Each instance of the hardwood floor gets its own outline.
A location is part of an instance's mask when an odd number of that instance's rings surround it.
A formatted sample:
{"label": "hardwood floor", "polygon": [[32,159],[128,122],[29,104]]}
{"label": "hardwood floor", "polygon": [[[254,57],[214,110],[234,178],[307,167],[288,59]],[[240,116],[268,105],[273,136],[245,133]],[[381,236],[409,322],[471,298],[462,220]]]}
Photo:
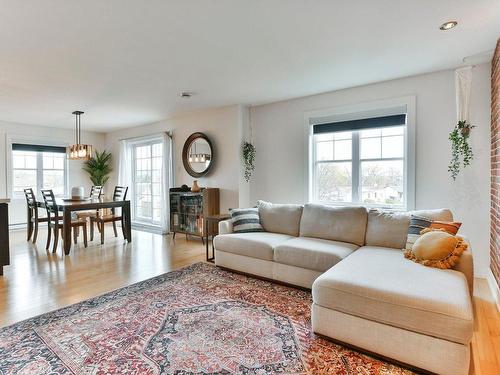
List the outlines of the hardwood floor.
{"label": "hardwood floor", "polygon": [[481,375],[486,374],[500,374],[500,314],[494,302],[492,295],[485,279],[475,279],[474,293],[475,325],[471,348],[472,353],[471,374]]}
{"label": "hardwood floor", "polygon": [[63,256],[60,243],[56,254],[45,251],[46,230],[41,230],[36,245],[25,241],[25,231],[11,231],[11,265],[4,268],[4,276],[0,278],[0,327],[98,295],[205,259],[205,250],[200,240],[194,238],[187,241],[184,236],[179,236],[173,241],[170,236],[163,236],[134,230],[132,243],[126,244],[122,237],[115,238],[111,235],[112,231],[108,229],[105,244],[101,246],[98,238],[89,243],[88,248],[84,248],[81,239],[69,256]]}
{"label": "hardwood floor", "polygon": [[[97,240],[90,242],[86,250],[80,242],[73,250],[70,256],[63,256],[60,246],[57,253],[53,254],[45,251],[46,231],[41,230],[37,245],[26,242],[24,231],[11,232],[11,266],[5,268],[5,274],[0,279],[0,327],[95,296],[205,259],[205,248],[197,238],[186,241],[185,236],[178,236],[174,242],[170,236],[162,236],[149,233],[134,231],[132,244],[126,244],[121,237],[107,236],[105,244],[101,246]],[[476,279],[474,302],[476,318],[475,330],[471,346],[472,354],[471,374],[479,375],[500,374],[500,315],[494,304],[485,279]]]}

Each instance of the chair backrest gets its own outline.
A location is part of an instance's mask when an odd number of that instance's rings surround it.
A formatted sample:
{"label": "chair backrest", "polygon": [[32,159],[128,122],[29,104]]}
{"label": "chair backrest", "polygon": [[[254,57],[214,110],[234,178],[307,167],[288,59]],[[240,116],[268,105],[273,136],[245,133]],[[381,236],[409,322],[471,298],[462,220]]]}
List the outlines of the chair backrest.
{"label": "chair backrest", "polygon": [[93,199],[98,199],[101,197],[103,188],[102,186],[95,186],[95,185],[91,187],[90,194],[90,198]]}
{"label": "chair backrest", "polygon": [[50,219],[52,213],[53,214],[58,217],[58,209],[53,191],[51,190],[41,190],[41,192],[45,205],[47,213],[47,215]]}
{"label": "chair backrest", "polygon": [[128,189],[128,187],[119,186],[115,186],[113,197],[113,200],[117,201],[116,200],[121,201],[125,200],[127,195]]}
{"label": "chair backrest", "polygon": [[31,209],[36,209],[37,207],[37,203],[35,195],[32,188],[28,188],[24,189],[24,192],[28,207]]}

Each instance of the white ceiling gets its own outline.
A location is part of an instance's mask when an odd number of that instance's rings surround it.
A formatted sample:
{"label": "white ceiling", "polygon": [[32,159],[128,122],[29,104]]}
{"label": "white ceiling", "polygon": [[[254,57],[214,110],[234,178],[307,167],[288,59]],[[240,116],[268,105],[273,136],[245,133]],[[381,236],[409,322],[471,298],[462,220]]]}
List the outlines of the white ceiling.
{"label": "white ceiling", "polygon": [[[0,120],[63,127],[73,127],[72,111],[78,109],[85,111],[82,122],[85,129],[104,131],[158,121],[181,111],[233,104],[259,104],[459,66],[463,58],[493,49],[500,32],[500,0],[422,0],[418,1],[378,0],[174,0],[0,0]],[[459,26],[444,33],[438,29],[440,24],[451,19],[458,20]],[[196,92],[192,99],[181,99],[178,94],[183,90]]]}

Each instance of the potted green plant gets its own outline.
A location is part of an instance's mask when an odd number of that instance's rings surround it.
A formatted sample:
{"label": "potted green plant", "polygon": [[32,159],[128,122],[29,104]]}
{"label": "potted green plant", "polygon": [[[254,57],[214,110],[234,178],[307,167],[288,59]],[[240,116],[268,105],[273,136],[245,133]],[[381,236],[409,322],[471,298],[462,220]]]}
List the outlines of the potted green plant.
{"label": "potted green plant", "polygon": [[87,172],[92,183],[96,186],[104,186],[109,179],[109,176],[112,170],[111,165],[112,158],[112,154],[104,150],[105,151],[100,152],[96,150],[95,155],[89,159],[84,162],[83,170]]}
{"label": "potted green plant", "polygon": [[472,149],[468,142],[471,130],[475,127],[463,119],[456,124],[452,132],[448,135],[452,145],[452,159],[448,167],[448,171],[451,173],[451,177],[455,180],[459,173],[461,168],[464,168],[470,164],[474,157]]}
{"label": "potted green plant", "polygon": [[242,156],[244,167],[244,177],[247,183],[249,181],[252,174],[255,169],[255,162],[256,150],[254,145],[249,142],[245,141],[242,146]]}

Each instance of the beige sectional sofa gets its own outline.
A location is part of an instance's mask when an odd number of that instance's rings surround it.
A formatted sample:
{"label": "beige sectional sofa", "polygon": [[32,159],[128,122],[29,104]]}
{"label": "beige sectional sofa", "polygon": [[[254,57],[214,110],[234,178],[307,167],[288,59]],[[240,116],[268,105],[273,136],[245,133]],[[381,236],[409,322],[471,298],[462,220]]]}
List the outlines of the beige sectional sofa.
{"label": "beige sectional sofa", "polygon": [[[226,268],[311,289],[313,298],[312,325],[314,332],[421,369],[441,374],[468,374],[470,354],[469,346],[473,330],[473,313],[471,299],[473,277],[472,250],[465,251],[455,269],[444,270],[427,267],[405,259],[401,250],[405,245],[410,213],[392,213],[366,209],[362,207],[334,207],[310,204],[304,206],[261,203],[259,209],[261,224],[266,232],[244,233],[232,233],[231,220],[220,222],[219,233],[214,240],[216,265]],[[414,211],[413,214],[436,220],[453,221],[450,210],[441,210]]]}

